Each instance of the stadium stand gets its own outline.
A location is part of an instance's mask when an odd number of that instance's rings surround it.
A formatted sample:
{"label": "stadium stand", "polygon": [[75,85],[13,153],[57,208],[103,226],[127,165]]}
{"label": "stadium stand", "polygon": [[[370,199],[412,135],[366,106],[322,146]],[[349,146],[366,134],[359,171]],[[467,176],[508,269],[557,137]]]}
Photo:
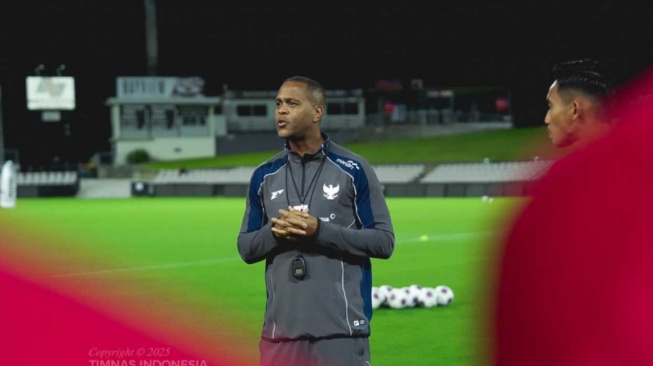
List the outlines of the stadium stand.
{"label": "stadium stand", "polygon": [[419,181],[425,186],[425,196],[520,196],[526,194],[532,185],[540,176],[546,172],[553,161],[541,160],[531,161],[500,162],[492,163],[488,162],[460,164],[441,164],[423,176]]}
{"label": "stadium stand", "polygon": [[43,197],[66,196],[75,196],[79,190],[80,180],[77,171],[36,171],[32,172],[17,172],[17,193],[18,197]]}
{"label": "stadium stand", "polygon": [[184,172],[168,169],[159,171],[154,180],[155,184],[198,183],[210,184],[225,183],[240,183],[247,184],[255,167],[237,167],[235,168],[213,169],[197,169]]}
{"label": "stadium stand", "polygon": [[421,184],[418,183],[418,179],[426,172],[426,164],[400,164],[398,165],[373,165],[373,168],[377,174],[386,196],[422,196],[424,190]]}
{"label": "stadium stand", "polygon": [[[431,169],[424,164],[378,164],[373,166],[383,187],[385,196],[410,197],[520,196],[526,194],[530,186],[548,169],[553,161],[541,160],[527,161],[440,164]],[[245,196],[250,177],[255,168],[251,165],[231,168],[178,170],[174,169],[159,170],[150,180],[131,180],[131,196]],[[18,197],[75,196],[81,194],[79,174],[75,171],[39,171],[37,172],[19,172],[17,176]],[[93,193],[93,198],[99,194],[114,197],[118,193]],[[125,188],[120,188],[120,195],[124,195]],[[85,192],[91,190],[86,186]],[[102,192],[109,192],[103,188]]]}
{"label": "stadium stand", "polygon": [[522,181],[530,181],[538,178],[541,174],[547,170],[551,163],[550,161],[540,160],[534,161],[503,162],[491,163],[470,163],[448,164],[441,164],[424,176],[420,181],[423,183],[449,183],[472,182],[499,182]]}
{"label": "stadium stand", "polygon": [[[154,180],[155,184],[197,183],[205,183],[209,184],[218,183],[239,183],[248,184],[255,167],[238,167],[234,168],[214,169],[201,169],[191,170],[182,173],[178,170],[168,169],[162,170],[158,172]],[[403,165],[378,165],[373,167],[382,183],[408,183],[416,180],[423,172],[425,168],[425,164],[405,164]]]}
{"label": "stadium stand", "polygon": [[425,171],[425,164],[400,164],[398,165],[373,165],[373,168],[377,174],[379,180],[382,184],[391,183],[408,183],[416,181]]}
{"label": "stadium stand", "polygon": [[[441,164],[429,170],[425,164],[381,164],[373,166],[383,187],[385,196],[421,197],[426,196],[520,196],[526,194],[531,184],[548,169],[552,161],[535,160],[527,161]],[[175,196],[214,196],[218,195],[235,196],[244,196],[252,173],[255,167],[235,167],[235,168],[180,170],[168,169],[159,171],[148,187],[145,182],[137,182],[137,189],[133,189],[134,195]]]}
{"label": "stadium stand", "polygon": [[152,189],[147,190],[151,195],[160,196],[213,196],[217,195],[238,196],[245,196],[248,182],[255,167],[236,167],[234,168],[210,169],[198,169],[182,171],[169,169],[159,171],[152,183]]}

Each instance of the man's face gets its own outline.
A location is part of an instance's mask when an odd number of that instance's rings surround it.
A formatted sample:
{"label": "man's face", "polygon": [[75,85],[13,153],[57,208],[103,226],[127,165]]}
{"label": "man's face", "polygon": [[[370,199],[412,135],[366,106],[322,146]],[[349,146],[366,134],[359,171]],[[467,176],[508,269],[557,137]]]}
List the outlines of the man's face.
{"label": "man's face", "polygon": [[576,125],[574,119],[574,102],[563,100],[559,93],[557,81],[554,81],[550,88],[546,98],[549,106],[544,121],[548,128],[549,136],[553,144],[558,147],[565,147],[570,145],[577,140],[576,133]]}
{"label": "man's face", "polygon": [[298,140],[302,139],[315,129],[319,130],[319,119],[321,110],[318,106],[314,106],[308,98],[307,91],[307,87],[304,83],[291,81],[285,83],[280,87],[275,101],[276,105],[276,112],[275,117],[278,136],[285,139]]}

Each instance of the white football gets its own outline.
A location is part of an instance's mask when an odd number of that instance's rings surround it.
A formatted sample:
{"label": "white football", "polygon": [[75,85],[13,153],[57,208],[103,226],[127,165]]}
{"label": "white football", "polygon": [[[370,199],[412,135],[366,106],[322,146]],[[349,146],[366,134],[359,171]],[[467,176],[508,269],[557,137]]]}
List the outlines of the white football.
{"label": "white football", "polygon": [[422,287],[422,288],[418,297],[418,306],[428,308],[433,307],[438,305],[438,297],[437,299],[435,288],[429,287]]}
{"label": "white football", "polygon": [[380,305],[382,307],[389,307],[388,302],[388,300],[393,289],[393,287],[388,285],[383,285],[378,287],[379,295],[379,297],[383,298],[383,300]]}
{"label": "white football", "polygon": [[371,296],[372,302],[372,308],[375,309],[379,308],[385,301],[386,300],[385,296],[386,296],[384,291],[380,291],[378,287],[372,287],[372,292]]}
{"label": "white football", "polygon": [[402,309],[407,307],[408,301],[408,293],[402,288],[393,288],[390,293],[389,297],[387,297],[386,302],[387,302],[387,306],[393,309]]}
{"label": "white football", "polygon": [[407,307],[417,307],[418,305],[418,301],[422,288],[422,286],[415,284],[412,285],[404,288],[404,289],[407,293],[408,297]]}
{"label": "white football", "polygon": [[440,285],[436,287],[435,288],[438,306],[446,306],[450,305],[454,298],[454,294],[452,290],[452,289],[447,286],[443,285]]}

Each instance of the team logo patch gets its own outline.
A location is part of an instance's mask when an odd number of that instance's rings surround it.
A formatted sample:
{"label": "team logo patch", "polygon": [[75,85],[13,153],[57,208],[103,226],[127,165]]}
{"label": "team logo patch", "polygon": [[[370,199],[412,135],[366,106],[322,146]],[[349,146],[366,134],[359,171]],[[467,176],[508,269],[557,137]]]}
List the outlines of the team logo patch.
{"label": "team logo patch", "polygon": [[283,194],[284,189],[280,189],[282,190],[275,191],[271,193],[271,200],[273,200],[277,198],[282,192]]}
{"label": "team logo patch", "polygon": [[338,195],[339,189],[339,185],[336,185],[334,188],[332,184],[328,186],[325,184],[323,186],[324,195],[327,199],[331,200],[335,199]]}

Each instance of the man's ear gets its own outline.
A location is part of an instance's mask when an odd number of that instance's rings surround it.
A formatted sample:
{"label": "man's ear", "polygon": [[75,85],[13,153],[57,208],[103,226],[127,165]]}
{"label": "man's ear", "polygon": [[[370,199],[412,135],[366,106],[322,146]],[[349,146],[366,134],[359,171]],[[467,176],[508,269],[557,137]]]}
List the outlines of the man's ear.
{"label": "man's ear", "polygon": [[574,98],[573,102],[572,103],[572,112],[571,110],[573,120],[576,121],[582,120],[586,111],[585,110],[586,106],[586,101],[581,98]]}
{"label": "man's ear", "polygon": [[316,105],[314,108],[314,115],[313,122],[315,122],[316,123],[321,121],[324,111],[324,106],[322,105]]}

